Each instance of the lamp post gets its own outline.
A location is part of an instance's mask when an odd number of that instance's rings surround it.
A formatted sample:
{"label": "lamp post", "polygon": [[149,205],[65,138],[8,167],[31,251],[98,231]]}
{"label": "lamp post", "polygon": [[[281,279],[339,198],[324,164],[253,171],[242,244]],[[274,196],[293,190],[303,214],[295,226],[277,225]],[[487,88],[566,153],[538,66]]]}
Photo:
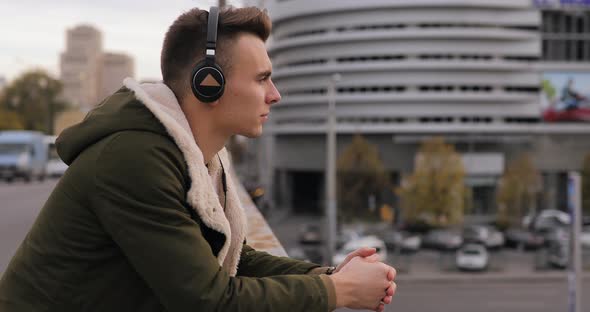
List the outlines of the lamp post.
{"label": "lamp post", "polygon": [[47,85],[48,87],[48,82],[46,78],[41,76],[37,82],[40,90],[39,99],[43,104],[47,104],[48,113],[47,120],[47,128],[46,133],[49,135],[53,134],[53,105],[52,101],[47,101],[45,92]]}
{"label": "lamp post", "polygon": [[326,247],[327,261],[323,261],[331,264],[335,252],[336,234],[336,220],[337,216],[336,208],[337,204],[336,195],[336,129],[337,122],[336,117],[336,93],[335,86],[341,79],[341,75],[336,73],[331,76],[328,87],[328,106],[326,120],[326,128],[327,132],[326,141],[326,163],[325,180],[326,198],[325,213],[327,225],[326,228],[327,232]]}
{"label": "lamp post", "polygon": [[583,276],[582,263],[582,254],[580,242],[581,224],[582,220],[581,205],[581,178],[579,172],[570,172],[568,175],[568,207],[571,218],[570,247],[570,260],[568,278],[569,301],[568,312],[582,312],[582,280]]}

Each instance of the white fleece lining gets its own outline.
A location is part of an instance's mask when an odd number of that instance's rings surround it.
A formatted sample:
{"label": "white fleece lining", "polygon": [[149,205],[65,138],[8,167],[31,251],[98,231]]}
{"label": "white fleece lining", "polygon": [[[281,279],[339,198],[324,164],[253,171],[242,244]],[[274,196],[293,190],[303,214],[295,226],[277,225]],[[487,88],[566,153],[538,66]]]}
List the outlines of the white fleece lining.
{"label": "white fleece lining", "polygon": [[[146,106],[164,126],[169,134],[174,140],[184,156],[192,182],[191,187],[186,195],[187,201],[207,226],[225,235],[226,239],[217,257],[219,264],[232,276],[236,275],[244,238],[247,232],[245,215],[229,172],[229,160],[225,147],[218,153],[224,166],[227,177],[226,181],[227,187],[227,205],[224,212],[219,199],[221,194],[216,193],[201,151],[194,138],[188,122],[173,92],[164,83],[144,83],[140,84],[131,78],[125,78],[124,85],[129,89],[133,91],[136,98]],[[211,161],[209,170],[217,179],[221,179],[221,167],[218,160],[215,156]]]}

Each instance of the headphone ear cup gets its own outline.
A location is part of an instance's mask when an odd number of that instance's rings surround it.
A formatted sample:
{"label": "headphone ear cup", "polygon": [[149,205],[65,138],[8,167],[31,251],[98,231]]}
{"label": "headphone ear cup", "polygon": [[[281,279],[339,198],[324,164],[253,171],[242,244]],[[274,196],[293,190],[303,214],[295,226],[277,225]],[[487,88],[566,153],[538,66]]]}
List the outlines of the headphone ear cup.
{"label": "headphone ear cup", "polygon": [[217,64],[205,61],[202,61],[195,66],[192,72],[190,85],[194,95],[201,101],[207,103],[213,102],[219,99],[223,94],[225,86],[225,78],[221,69]]}

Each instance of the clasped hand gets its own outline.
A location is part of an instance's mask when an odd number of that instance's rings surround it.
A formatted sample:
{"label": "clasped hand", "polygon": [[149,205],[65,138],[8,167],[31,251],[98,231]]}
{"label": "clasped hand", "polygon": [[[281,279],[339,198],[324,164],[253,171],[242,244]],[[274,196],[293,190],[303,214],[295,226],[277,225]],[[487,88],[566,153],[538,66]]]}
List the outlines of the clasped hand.
{"label": "clasped hand", "polygon": [[390,303],[396,290],[396,285],[394,281],[396,274],[396,270],[390,266],[380,262],[379,256],[374,248],[361,248],[349,254],[342,263],[338,265],[332,276],[336,290],[337,307],[346,307],[354,309],[368,309],[380,312],[384,310],[384,305]]}

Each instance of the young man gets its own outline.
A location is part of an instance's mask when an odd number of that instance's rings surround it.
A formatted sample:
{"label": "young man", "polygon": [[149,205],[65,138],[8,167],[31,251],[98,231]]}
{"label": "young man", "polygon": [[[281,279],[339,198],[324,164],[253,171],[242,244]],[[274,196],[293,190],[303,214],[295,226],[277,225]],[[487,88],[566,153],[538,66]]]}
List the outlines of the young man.
{"label": "young man", "polygon": [[[246,222],[233,182],[224,174],[229,164],[224,144],[232,134],[259,137],[272,105],[281,99],[270,78],[272,68],[264,44],[270,32],[270,21],[267,15],[255,8],[223,10],[219,17],[217,41],[207,43],[209,13],[194,9],[180,16],[169,29],[164,42],[161,62],[164,83],[143,84],[127,79],[123,88],[105,100],[79,124],[63,132],[57,143],[60,157],[71,166],[57,185],[0,281],[0,311],[323,311],[339,307],[362,308],[380,311],[391,301],[395,289],[393,268],[379,262],[372,249],[359,250],[351,255],[332,273],[318,265],[275,256],[252,249],[245,242]],[[194,67],[204,59],[218,62],[218,68],[211,61]],[[208,96],[222,92],[221,97],[211,100]],[[200,68],[214,66],[201,76]],[[216,69],[224,72],[225,77],[215,74]]]}

